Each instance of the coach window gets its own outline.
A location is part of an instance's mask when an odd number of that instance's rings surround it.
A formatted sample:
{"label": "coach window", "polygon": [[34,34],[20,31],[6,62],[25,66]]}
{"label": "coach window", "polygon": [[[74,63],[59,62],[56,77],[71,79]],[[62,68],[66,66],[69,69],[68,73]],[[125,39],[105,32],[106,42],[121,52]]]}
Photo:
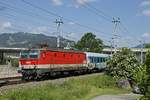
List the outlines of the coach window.
{"label": "coach window", "polygon": [[95,63],[99,62],[98,61],[98,57],[95,57]]}
{"label": "coach window", "polygon": [[100,62],[100,58],[98,56],[97,61],[98,64]]}
{"label": "coach window", "polygon": [[101,62],[103,62],[103,58],[101,58]]}
{"label": "coach window", "polygon": [[95,63],[97,63],[97,57],[95,57]]}
{"label": "coach window", "polygon": [[104,62],[106,60],[103,58],[102,62]]}
{"label": "coach window", "polygon": [[100,58],[100,62],[102,62],[102,58]]}
{"label": "coach window", "polygon": [[94,57],[92,57],[92,63],[94,63]]}
{"label": "coach window", "polygon": [[93,64],[95,61],[95,57],[93,57]]}
{"label": "coach window", "polygon": [[106,62],[106,58],[104,58],[104,62]]}
{"label": "coach window", "polygon": [[99,64],[101,62],[101,58],[99,56]]}
{"label": "coach window", "polygon": [[106,62],[106,58],[104,58],[104,62]]}

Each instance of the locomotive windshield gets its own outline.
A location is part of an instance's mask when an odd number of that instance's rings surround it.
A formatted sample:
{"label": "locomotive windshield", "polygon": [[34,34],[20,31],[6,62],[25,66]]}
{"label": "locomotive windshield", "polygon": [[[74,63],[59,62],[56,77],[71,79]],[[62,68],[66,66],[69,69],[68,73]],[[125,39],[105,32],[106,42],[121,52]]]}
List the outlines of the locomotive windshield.
{"label": "locomotive windshield", "polygon": [[39,56],[39,51],[37,50],[29,50],[25,51],[22,51],[21,54],[21,58],[26,59],[30,58],[37,59]]}

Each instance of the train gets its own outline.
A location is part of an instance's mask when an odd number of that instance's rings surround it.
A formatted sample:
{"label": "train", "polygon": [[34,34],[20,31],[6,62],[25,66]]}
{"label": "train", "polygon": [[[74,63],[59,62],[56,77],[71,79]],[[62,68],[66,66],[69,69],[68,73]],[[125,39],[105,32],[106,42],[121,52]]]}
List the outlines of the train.
{"label": "train", "polygon": [[61,50],[43,49],[27,49],[29,50],[25,50],[21,51],[19,61],[19,65],[20,71],[19,71],[22,75],[22,79],[26,80],[35,79],[40,79],[44,76],[49,76],[55,73],[62,73],[66,72],[70,73],[79,72],[89,72],[93,70],[101,70],[105,68],[106,66],[106,62],[110,57],[109,55],[105,54],[89,52],[78,51],[70,50]]}

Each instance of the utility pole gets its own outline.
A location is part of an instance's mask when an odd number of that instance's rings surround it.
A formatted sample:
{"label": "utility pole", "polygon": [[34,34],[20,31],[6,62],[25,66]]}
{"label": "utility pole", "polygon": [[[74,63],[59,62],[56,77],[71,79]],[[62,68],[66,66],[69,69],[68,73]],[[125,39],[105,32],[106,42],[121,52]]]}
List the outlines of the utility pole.
{"label": "utility pole", "polygon": [[58,20],[57,18],[55,22],[57,26],[57,35],[58,33],[57,38],[57,48],[60,48],[60,25],[64,23],[63,22],[62,19],[60,19]]}
{"label": "utility pole", "polygon": [[144,41],[140,40],[139,43],[140,41],[141,49],[141,57],[140,55],[141,64],[143,64],[143,47]]}
{"label": "utility pole", "polygon": [[117,33],[117,29],[118,25],[120,22],[120,18],[113,18],[112,24],[113,22],[114,26],[114,27],[112,35],[113,35],[112,40],[113,46],[116,54],[117,44],[115,44],[115,40],[116,40],[118,36]]}
{"label": "utility pole", "polygon": [[113,46],[112,48],[113,44],[112,41],[107,41],[110,43],[111,49],[111,55],[112,57],[112,52]]}

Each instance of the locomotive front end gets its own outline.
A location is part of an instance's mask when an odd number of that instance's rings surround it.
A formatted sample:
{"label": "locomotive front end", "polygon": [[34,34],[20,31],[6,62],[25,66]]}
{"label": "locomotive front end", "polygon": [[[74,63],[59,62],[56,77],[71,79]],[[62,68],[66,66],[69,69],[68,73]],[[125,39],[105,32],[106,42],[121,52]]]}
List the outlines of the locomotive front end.
{"label": "locomotive front end", "polygon": [[39,55],[39,51],[37,50],[25,50],[20,53],[19,66],[21,69],[31,69],[35,68],[38,64]]}
{"label": "locomotive front end", "polygon": [[20,55],[19,64],[20,70],[18,72],[22,74],[22,78],[25,79],[25,78],[29,79],[29,77],[34,75],[35,74],[35,70],[38,65],[38,61],[40,56],[40,51],[38,50],[23,50],[25,51],[21,51]]}

